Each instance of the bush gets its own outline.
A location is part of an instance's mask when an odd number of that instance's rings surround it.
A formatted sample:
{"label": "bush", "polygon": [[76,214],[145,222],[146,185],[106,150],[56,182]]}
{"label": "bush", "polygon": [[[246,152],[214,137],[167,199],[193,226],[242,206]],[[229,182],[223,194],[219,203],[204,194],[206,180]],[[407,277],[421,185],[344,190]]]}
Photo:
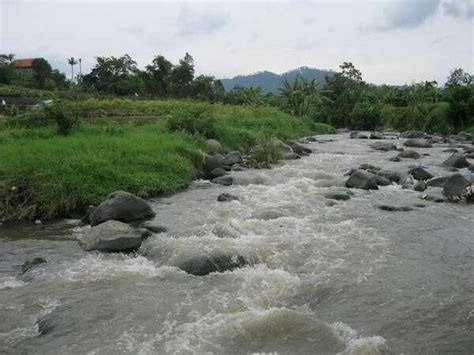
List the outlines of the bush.
{"label": "bush", "polygon": [[78,123],[78,119],[72,113],[66,112],[54,107],[46,107],[46,112],[48,120],[54,121],[57,125],[57,133],[61,135],[70,135],[74,128]]}
{"label": "bush", "polygon": [[355,129],[364,130],[373,130],[380,125],[381,109],[380,105],[371,103],[366,101],[361,102],[357,102],[352,110],[350,114],[351,124],[351,128]]}

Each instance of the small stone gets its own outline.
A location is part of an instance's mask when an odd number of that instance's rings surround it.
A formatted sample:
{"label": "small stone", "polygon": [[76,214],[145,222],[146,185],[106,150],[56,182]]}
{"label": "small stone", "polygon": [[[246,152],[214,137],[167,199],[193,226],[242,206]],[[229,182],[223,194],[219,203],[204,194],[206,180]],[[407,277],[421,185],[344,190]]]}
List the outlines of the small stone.
{"label": "small stone", "polygon": [[423,181],[417,181],[417,182],[414,186],[414,190],[418,192],[422,192],[426,190],[427,186],[427,184]]}
{"label": "small stone", "polygon": [[217,201],[222,202],[227,202],[235,200],[239,200],[239,197],[236,196],[228,193],[222,193],[217,197]]}
{"label": "small stone", "polygon": [[42,221],[38,219],[37,220],[36,219],[34,223],[37,225],[41,225],[42,223]]}

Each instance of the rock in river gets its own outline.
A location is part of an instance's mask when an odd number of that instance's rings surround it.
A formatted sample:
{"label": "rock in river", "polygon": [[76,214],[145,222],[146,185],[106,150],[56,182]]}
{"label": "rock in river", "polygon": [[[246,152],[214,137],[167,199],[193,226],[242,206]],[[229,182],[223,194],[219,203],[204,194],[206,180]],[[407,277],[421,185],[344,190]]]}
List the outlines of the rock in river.
{"label": "rock in river", "polygon": [[395,144],[390,142],[383,142],[379,141],[370,145],[371,148],[375,150],[387,151],[396,150],[397,150],[397,148]]}
{"label": "rock in river", "polygon": [[442,164],[443,166],[449,168],[461,168],[468,167],[471,165],[470,164],[465,157],[460,154],[453,153],[447,160],[445,160]]}
{"label": "rock in river", "polygon": [[403,158],[415,159],[419,159],[420,157],[420,155],[416,152],[412,150],[404,150],[398,154],[398,157]]}
{"label": "rock in river", "polygon": [[453,174],[445,183],[443,187],[443,193],[449,201],[453,201],[461,199],[466,187],[469,186],[469,182],[460,174]]}
{"label": "rock in river", "polygon": [[426,148],[431,148],[432,146],[431,142],[425,139],[409,139],[403,144],[407,147]]}
{"label": "rock in river", "polygon": [[215,255],[211,256],[199,256],[193,257],[185,262],[178,267],[187,273],[198,276],[202,276],[207,275],[214,272],[220,272],[229,271],[246,265],[250,263],[242,256],[238,255]]}
{"label": "rock in river", "polygon": [[235,200],[239,200],[240,199],[236,196],[228,193],[222,193],[217,197],[217,201],[220,202],[227,202]]}
{"label": "rock in river", "polygon": [[39,265],[47,262],[44,258],[40,257],[34,257],[27,260],[21,265],[20,274],[21,275],[25,274],[27,272],[31,269],[34,268]]}
{"label": "rock in river", "polygon": [[350,199],[350,195],[347,193],[343,191],[334,191],[336,192],[331,192],[325,195],[325,198],[329,199],[338,200],[344,200],[342,201],[348,200]]}
{"label": "rock in river", "polygon": [[379,205],[378,208],[385,211],[397,212],[412,211],[413,211],[413,208],[408,206],[404,206],[400,207],[387,205]]}
{"label": "rock in river", "polygon": [[156,215],[148,203],[142,199],[132,194],[122,191],[117,191],[108,195],[104,201],[95,209],[91,216],[91,225],[93,226],[109,220],[114,220],[121,221],[126,223],[150,218]]}
{"label": "rock in river", "polygon": [[110,220],[91,228],[86,234],[79,239],[79,244],[81,248],[87,251],[96,250],[107,252],[126,252],[136,250],[141,246],[143,239],[151,235],[149,231],[141,228],[135,229],[124,223],[117,221]]}
{"label": "rock in river", "polygon": [[226,176],[228,175],[224,176],[217,177],[211,180],[212,183],[218,184],[224,186],[229,186],[233,184],[233,178],[230,176]]}
{"label": "rock in river", "polygon": [[434,176],[428,172],[423,168],[419,166],[418,166],[409,170],[408,173],[412,175],[415,180],[427,180],[432,178]]}
{"label": "rock in river", "polygon": [[367,190],[378,190],[378,186],[376,177],[374,175],[358,170],[353,173],[345,183],[346,187],[351,188],[355,188]]}
{"label": "rock in river", "polygon": [[427,186],[427,184],[422,180],[418,181],[417,182],[414,186],[414,190],[418,192],[422,192],[426,190]]}

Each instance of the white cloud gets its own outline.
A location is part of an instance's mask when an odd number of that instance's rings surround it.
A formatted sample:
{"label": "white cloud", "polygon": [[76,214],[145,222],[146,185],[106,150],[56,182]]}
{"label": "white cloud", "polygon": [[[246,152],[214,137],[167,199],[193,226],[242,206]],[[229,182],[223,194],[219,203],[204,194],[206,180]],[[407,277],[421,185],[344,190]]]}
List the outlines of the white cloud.
{"label": "white cloud", "polygon": [[[197,72],[223,77],[263,70],[281,72],[301,66],[335,69],[344,61],[351,61],[362,70],[365,79],[371,82],[401,84],[415,80],[444,80],[452,68],[460,67],[473,72],[472,53],[472,22],[457,4],[466,0],[455,0],[456,7],[447,4],[452,0],[443,0],[442,5],[424,0],[411,0],[411,4],[422,2],[425,6],[407,6],[405,0],[394,3],[369,1],[274,1],[268,2],[240,1],[199,2],[127,1],[63,1],[48,2],[37,0],[33,2],[0,0],[0,52],[16,53],[20,57],[43,56],[62,69],[68,70],[67,57],[83,58],[83,70],[87,71],[94,63],[94,56],[118,56],[128,53],[143,67],[159,53],[176,63],[187,51],[194,56]],[[385,31],[357,31],[360,26],[369,27],[382,15]]]}

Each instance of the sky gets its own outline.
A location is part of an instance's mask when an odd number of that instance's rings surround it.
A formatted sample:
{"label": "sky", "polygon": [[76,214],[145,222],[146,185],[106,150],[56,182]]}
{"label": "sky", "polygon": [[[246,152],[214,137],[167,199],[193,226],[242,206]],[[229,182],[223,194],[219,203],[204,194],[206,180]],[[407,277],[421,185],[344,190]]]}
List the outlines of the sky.
{"label": "sky", "polygon": [[435,80],[443,84],[452,69],[459,67],[470,73],[474,73],[474,0],[403,0],[249,1],[135,1],[72,1],[66,0],[46,1],[0,0],[0,53],[15,53],[17,58],[44,57],[56,68],[68,73],[67,57],[81,58],[84,74],[94,65],[96,56],[120,56],[127,53],[143,68],[159,53],[175,63],[188,52],[194,57],[197,73],[223,78],[265,70],[281,73],[302,66],[336,70],[345,61],[351,61],[363,74],[363,79],[370,83],[399,85],[426,80]]}

